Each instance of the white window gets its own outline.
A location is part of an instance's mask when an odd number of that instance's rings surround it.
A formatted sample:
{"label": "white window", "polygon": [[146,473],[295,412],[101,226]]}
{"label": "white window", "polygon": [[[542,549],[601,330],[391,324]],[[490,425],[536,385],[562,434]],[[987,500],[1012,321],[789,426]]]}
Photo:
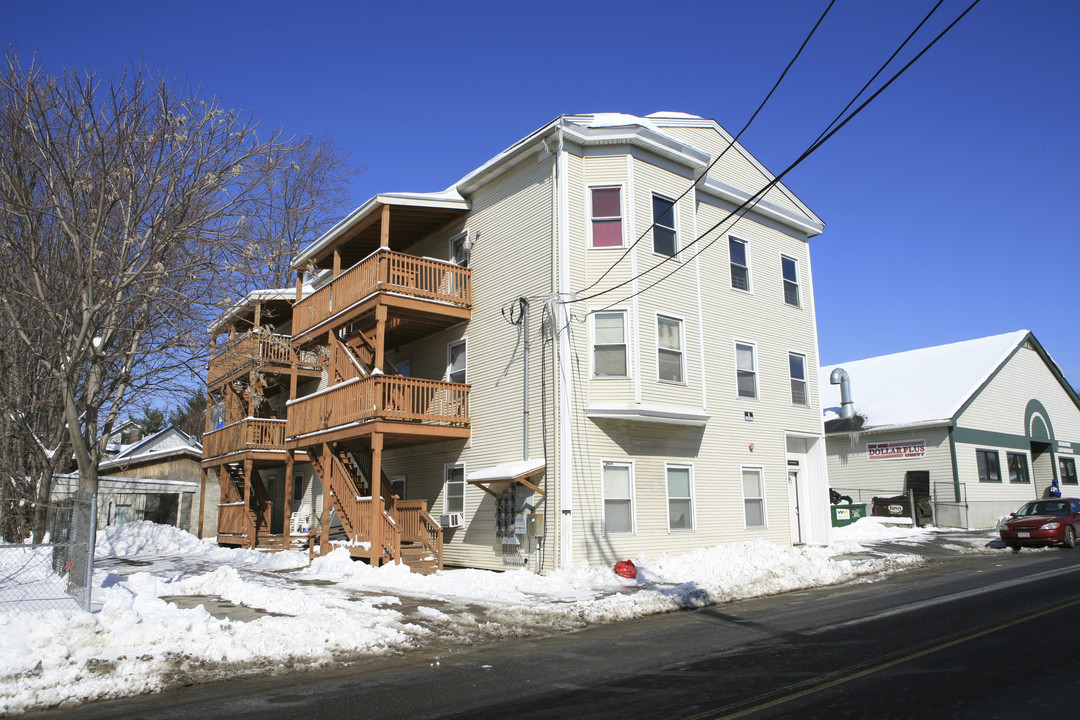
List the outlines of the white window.
{"label": "white window", "polygon": [[765,527],[765,517],[763,479],[763,472],[761,468],[742,468],[742,475],[745,524],[746,528]]}
{"label": "white window", "polygon": [[461,464],[449,464],[444,466],[444,476],[443,509],[444,513],[464,513],[465,507],[464,497],[465,493],[465,466]]}
{"label": "white window", "polygon": [[660,381],[676,383],[683,383],[685,378],[684,365],[683,338],[683,325],[682,320],[666,316],[658,315],[657,320],[658,376]]}
{"label": "white window", "polygon": [[469,258],[468,241],[468,232],[463,232],[462,234],[454,238],[450,242],[450,261],[455,264],[462,267],[468,267]]}
{"label": "white window", "polygon": [[800,296],[797,261],[787,256],[782,256],[782,274],[784,290],[784,299],[785,303],[796,307],[800,306]]}
{"label": "white window", "polygon": [[792,404],[805,406],[809,405],[809,401],[807,389],[806,368],[806,360],[805,356],[795,353],[789,353],[789,367],[791,391],[791,400]]}
{"label": "white window", "polygon": [[737,391],[738,397],[754,398],[758,397],[757,382],[756,354],[754,345],[745,343],[736,343]]}
{"label": "white window", "polygon": [[293,503],[298,503],[303,499],[304,491],[304,477],[303,473],[294,473],[292,489],[292,499]]}
{"label": "white window", "polygon": [[448,345],[448,361],[447,378],[449,382],[458,383],[467,383],[467,367],[466,344],[466,340],[461,340]]}
{"label": "white window", "polygon": [[688,466],[669,465],[666,469],[666,473],[669,525],[669,530],[694,530],[692,487],[692,468]]}
{"label": "white window", "polygon": [[674,201],[657,195],[652,195],[654,253],[670,257],[675,255],[677,251],[677,242]]}
{"label": "white window", "polygon": [[603,465],[603,489],[604,507],[603,530],[605,534],[633,532],[633,495],[632,466],[628,463],[606,462]]}
{"label": "white window", "polygon": [[623,233],[621,187],[598,187],[590,189],[591,247],[598,248],[619,247],[623,246]]}
{"label": "white window", "polygon": [[622,311],[598,312],[593,315],[593,376],[598,377],[627,377],[627,367],[626,313]]}
{"label": "white window", "polygon": [[739,290],[750,291],[750,279],[748,261],[747,242],[729,237],[729,246],[731,281],[731,287]]}
{"label": "white window", "polygon": [[398,496],[398,498],[403,500],[406,499],[406,493],[407,475],[403,474],[389,476],[393,494]]}

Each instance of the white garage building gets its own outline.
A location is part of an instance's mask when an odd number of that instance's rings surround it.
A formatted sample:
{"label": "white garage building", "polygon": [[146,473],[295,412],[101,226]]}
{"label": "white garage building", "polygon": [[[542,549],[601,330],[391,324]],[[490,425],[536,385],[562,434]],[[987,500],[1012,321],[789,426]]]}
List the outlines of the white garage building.
{"label": "white garage building", "polygon": [[873,503],[871,498],[910,494],[927,501],[936,525],[972,528],[993,527],[999,517],[1046,492],[1053,478],[1059,478],[1064,496],[1080,496],[1075,459],[1080,450],[1080,399],[1051,357],[1028,330],[822,367],[818,378],[826,422],[827,457],[830,486],[857,502]]}

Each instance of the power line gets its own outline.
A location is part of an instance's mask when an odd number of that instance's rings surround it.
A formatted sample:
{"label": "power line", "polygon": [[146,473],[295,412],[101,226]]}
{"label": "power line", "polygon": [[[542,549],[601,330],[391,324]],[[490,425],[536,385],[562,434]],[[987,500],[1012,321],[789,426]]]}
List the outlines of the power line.
{"label": "power line", "polygon": [[[706,175],[736,142],[750,126],[772,96],[809,42],[837,0],[831,0],[829,4],[802,43],[768,93],[745,124],[726,146],[709,164],[702,173],[702,178]],[[657,220],[655,219],[606,270],[591,284],[580,292],[587,292],[597,285],[625,259],[641,240],[645,237],[655,228]],[[696,184],[692,182],[683,193],[678,196],[672,204],[673,209],[676,204],[693,190]]]}
{"label": "power line", "polygon": [[[927,52],[982,0],[974,0],[965,10],[866,100],[839,123],[834,119],[822,134],[791,164],[762,188],[682,249],[687,249],[697,244],[737,214],[736,221],[757,204],[785,176],[803,162],[864,109]],[[673,256],[659,262],[651,268],[605,290],[586,296],[563,301],[568,304],[586,301],[604,295],[627,285],[647,275],[671,260]],[[602,309],[607,309],[641,294],[670,277],[690,263],[680,263],[676,268],[656,281]],[[875,75],[880,74],[895,57],[902,47],[911,39],[911,34]],[[719,239],[715,237],[688,259],[692,261]],[[934,6],[912,34],[918,31],[941,4],[941,0]],[[855,97],[856,100],[866,90],[865,85]]]}

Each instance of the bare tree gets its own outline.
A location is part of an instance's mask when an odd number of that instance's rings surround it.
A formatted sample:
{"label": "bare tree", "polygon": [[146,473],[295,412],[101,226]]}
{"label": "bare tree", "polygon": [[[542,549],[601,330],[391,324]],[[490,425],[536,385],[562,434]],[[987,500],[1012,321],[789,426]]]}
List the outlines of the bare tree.
{"label": "bare tree", "polygon": [[24,361],[53,385],[67,433],[67,444],[78,465],[80,490],[96,494],[103,446],[126,402],[148,395],[198,361],[207,323],[215,303],[241,285],[249,214],[263,205],[270,178],[286,147],[277,132],[260,138],[256,121],[222,106],[219,101],[153,76],[141,65],[116,78],[104,78],[91,71],[48,76],[37,67],[22,68],[14,50],[8,50],[0,67],[0,282],[0,320],[12,330],[2,340],[25,355]]}
{"label": "bare tree", "polygon": [[[0,522],[0,536],[6,542],[19,543],[30,537],[40,543],[45,530],[53,477],[56,473],[69,470],[71,454],[55,379],[14,336],[14,329],[6,322],[0,324]],[[33,322],[25,322],[24,331],[32,334],[36,332]]]}
{"label": "bare tree", "polygon": [[278,150],[275,164],[277,171],[267,176],[266,185],[258,199],[258,207],[251,212],[247,233],[249,244],[245,251],[246,258],[259,274],[253,278],[253,287],[246,289],[284,288],[290,285],[294,276],[290,266],[291,260],[303,245],[316,239],[350,208],[349,184],[363,169],[353,165],[348,155],[327,136],[316,138],[309,136],[298,143]]}

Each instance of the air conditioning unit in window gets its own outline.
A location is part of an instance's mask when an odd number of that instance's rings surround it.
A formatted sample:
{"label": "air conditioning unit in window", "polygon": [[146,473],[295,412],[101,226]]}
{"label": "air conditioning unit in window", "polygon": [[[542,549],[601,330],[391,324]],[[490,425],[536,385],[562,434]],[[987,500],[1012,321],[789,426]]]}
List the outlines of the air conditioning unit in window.
{"label": "air conditioning unit in window", "polygon": [[463,513],[459,512],[455,513],[440,514],[440,526],[444,528],[454,528],[461,527],[463,520]]}

